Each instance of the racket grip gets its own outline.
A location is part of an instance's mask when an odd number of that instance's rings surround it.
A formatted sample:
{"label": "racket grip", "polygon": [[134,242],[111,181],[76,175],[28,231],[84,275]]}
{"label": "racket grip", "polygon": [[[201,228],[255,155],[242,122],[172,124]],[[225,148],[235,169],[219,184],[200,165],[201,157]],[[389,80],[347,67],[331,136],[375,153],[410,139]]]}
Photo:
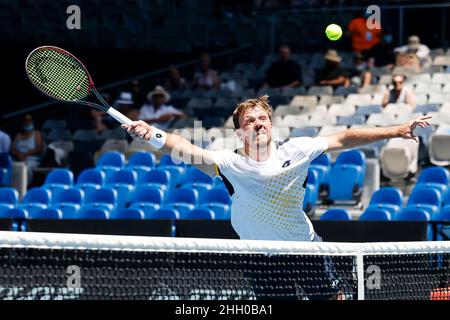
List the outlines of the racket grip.
{"label": "racket grip", "polygon": [[116,120],[121,123],[130,125],[132,122],[132,120],[131,120],[127,117],[115,109],[111,107],[107,110],[107,113]]}

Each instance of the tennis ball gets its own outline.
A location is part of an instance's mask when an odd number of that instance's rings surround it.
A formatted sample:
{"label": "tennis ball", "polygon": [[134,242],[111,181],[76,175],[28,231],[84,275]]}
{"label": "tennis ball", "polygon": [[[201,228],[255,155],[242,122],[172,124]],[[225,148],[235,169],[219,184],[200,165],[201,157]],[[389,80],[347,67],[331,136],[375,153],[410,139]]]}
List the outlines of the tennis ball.
{"label": "tennis ball", "polygon": [[325,30],[326,35],[330,40],[335,41],[339,40],[341,37],[343,32],[340,26],[336,24],[329,24]]}

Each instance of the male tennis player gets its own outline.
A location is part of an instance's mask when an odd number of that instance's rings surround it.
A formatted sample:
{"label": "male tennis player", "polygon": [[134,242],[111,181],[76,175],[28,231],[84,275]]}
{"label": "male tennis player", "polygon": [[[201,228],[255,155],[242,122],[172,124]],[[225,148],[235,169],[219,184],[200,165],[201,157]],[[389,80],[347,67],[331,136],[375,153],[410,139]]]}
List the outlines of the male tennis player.
{"label": "male tennis player", "polygon": [[199,169],[212,176],[219,175],[223,178],[232,197],[231,224],[241,239],[264,240],[320,241],[302,207],[305,191],[303,186],[312,160],[327,151],[351,148],[379,140],[399,137],[418,140],[412,133],[417,126],[426,127],[431,116],[423,116],[399,126],[364,129],[349,129],[328,137],[298,137],[279,142],[272,141],[272,111],[266,95],[256,99],[250,99],[238,104],[233,114],[233,120],[236,134],[243,142],[243,147],[235,152],[228,150],[216,151],[206,150],[192,144],[181,136],[164,132],[141,121],[134,122],[130,125],[122,125],[133,137],[147,142],[166,153],[187,156],[191,159],[202,159],[201,164],[195,164]]}

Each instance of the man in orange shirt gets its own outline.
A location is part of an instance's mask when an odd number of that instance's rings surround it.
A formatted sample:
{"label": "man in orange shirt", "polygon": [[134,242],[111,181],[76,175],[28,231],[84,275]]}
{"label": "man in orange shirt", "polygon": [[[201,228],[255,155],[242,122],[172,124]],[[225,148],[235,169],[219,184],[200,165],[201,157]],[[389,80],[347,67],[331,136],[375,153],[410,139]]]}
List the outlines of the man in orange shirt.
{"label": "man in orange shirt", "polygon": [[371,49],[374,45],[378,44],[381,40],[381,36],[382,32],[381,27],[377,27],[373,29],[369,29],[367,25],[367,13],[362,17],[359,16],[352,19],[348,26],[348,36],[351,36],[352,46],[352,50],[355,52],[360,52]]}

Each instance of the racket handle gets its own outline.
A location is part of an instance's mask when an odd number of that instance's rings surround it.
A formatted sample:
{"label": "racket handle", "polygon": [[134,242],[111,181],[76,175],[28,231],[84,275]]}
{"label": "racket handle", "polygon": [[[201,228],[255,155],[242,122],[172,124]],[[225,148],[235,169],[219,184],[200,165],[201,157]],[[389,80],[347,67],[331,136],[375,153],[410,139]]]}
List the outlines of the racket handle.
{"label": "racket handle", "polygon": [[127,117],[115,109],[111,107],[107,110],[107,113],[116,120],[121,123],[130,125],[132,122],[132,120],[131,120]]}

